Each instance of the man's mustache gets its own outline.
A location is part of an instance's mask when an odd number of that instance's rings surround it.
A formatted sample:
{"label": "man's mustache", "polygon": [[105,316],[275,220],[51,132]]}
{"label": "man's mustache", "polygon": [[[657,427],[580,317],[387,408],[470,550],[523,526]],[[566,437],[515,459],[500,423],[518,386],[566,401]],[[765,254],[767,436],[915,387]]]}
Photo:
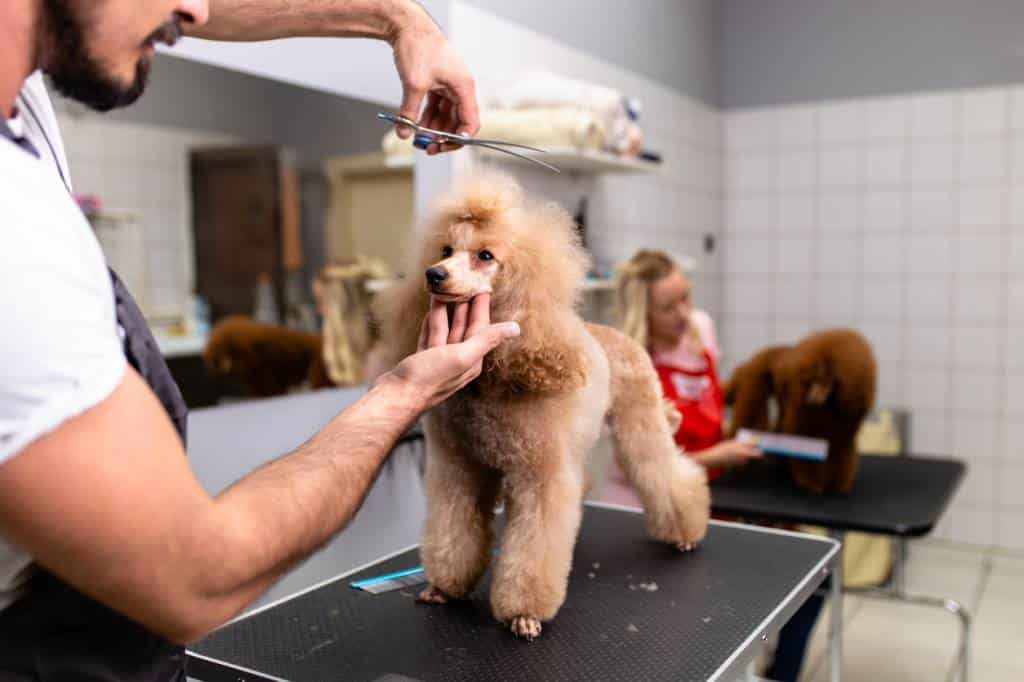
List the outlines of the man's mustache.
{"label": "man's mustache", "polygon": [[183,21],[180,17],[174,17],[161,26],[150,35],[145,42],[146,45],[153,45],[157,43],[163,43],[169,46],[173,46],[184,34]]}

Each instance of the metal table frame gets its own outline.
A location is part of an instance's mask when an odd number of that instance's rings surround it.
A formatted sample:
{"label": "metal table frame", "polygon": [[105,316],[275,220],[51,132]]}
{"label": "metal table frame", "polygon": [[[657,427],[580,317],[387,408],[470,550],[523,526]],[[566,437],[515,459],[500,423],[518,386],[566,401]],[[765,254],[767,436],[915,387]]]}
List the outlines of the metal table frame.
{"label": "metal table frame", "polygon": [[[830,609],[829,636],[830,682],[838,682],[842,680],[843,651],[842,622],[843,592],[873,599],[885,600],[941,609],[957,617],[960,628],[960,640],[957,649],[956,665],[951,669],[949,677],[964,682],[969,680],[971,617],[966,607],[956,599],[911,593],[906,588],[905,579],[908,536],[919,536],[931,531],[931,525],[924,529],[915,527],[903,528],[904,533],[886,532],[881,529],[850,529],[861,532],[890,536],[894,550],[894,555],[890,577],[885,586],[878,588],[842,588],[842,552],[835,566],[830,587],[827,593],[831,600]],[[822,519],[810,520],[802,518],[785,519],[773,510],[768,520],[827,527],[829,536],[844,546],[847,529],[835,527]],[[757,513],[746,509],[741,515],[747,518],[757,518]],[[726,509],[721,513],[736,514],[736,509]],[[712,487],[712,508],[714,509],[714,487]],[[957,479],[950,494],[956,489]],[[908,458],[892,458],[897,461]]]}
{"label": "metal table frame", "polygon": [[[904,538],[898,538],[893,541],[894,555],[890,578],[886,586],[879,588],[847,588],[846,592],[864,597],[942,609],[956,617],[960,627],[960,638],[957,654],[958,665],[952,669],[950,677],[961,682],[969,682],[970,640],[972,621],[971,615],[967,609],[960,601],[950,598],[912,593],[907,591],[905,581],[907,542]],[[841,531],[831,531],[829,535],[842,544],[844,540],[845,533]],[[839,642],[841,660],[841,636]]]}

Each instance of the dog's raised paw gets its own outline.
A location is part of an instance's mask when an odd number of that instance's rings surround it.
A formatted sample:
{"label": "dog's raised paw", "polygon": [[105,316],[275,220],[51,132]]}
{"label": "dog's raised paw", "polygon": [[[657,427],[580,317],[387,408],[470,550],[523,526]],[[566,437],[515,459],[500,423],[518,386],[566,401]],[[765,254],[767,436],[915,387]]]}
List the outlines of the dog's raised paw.
{"label": "dog's raised paw", "polygon": [[541,622],[535,618],[524,616],[519,616],[512,619],[509,626],[514,635],[525,639],[531,642],[541,635],[542,627]]}
{"label": "dog's raised paw", "polygon": [[417,597],[417,601],[422,603],[439,604],[446,604],[449,598],[438,588],[432,585],[428,585]]}

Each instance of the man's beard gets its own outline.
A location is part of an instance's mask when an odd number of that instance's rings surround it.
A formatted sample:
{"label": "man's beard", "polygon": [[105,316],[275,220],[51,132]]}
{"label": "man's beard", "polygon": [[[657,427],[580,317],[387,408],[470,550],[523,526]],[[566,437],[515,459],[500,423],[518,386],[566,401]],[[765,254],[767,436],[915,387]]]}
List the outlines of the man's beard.
{"label": "man's beard", "polygon": [[[123,83],[110,73],[103,63],[90,54],[87,40],[88,26],[82,10],[75,7],[75,0],[43,0],[44,17],[40,27],[39,45],[43,51],[45,69],[58,92],[97,111],[107,111],[132,104],[143,94],[147,85],[152,59],[148,56],[141,57],[136,65],[134,77],[130,83]],[[159,41],[173,44],[183,33],[178,19],[172,19],[154,32],[146,42],[152,44]]]}

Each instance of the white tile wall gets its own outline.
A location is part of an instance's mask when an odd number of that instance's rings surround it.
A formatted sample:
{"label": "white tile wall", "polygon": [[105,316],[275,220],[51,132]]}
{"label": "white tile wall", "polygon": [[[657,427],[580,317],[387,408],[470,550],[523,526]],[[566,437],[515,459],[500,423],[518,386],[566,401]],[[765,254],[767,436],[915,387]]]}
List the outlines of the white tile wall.
{"label": "white tile wall", "polygon": [[74,189],[78,193],[98,196],[107,208],[130,211],[141,216],[146,250],[145,291],[136,293],[146,315],[172,315],[181,313],[194,284],[194,269],[188,165],[188,152],[193,147],[242,143],[239,138],[201,131],[109,121],[55,97],[58,120],[65,142]]}
{"label": "white tile wall", "polygon": [[[777,152],[783,139],[792,142],[793,131],[782,128],[774,112],[750,112],[741,126],[723,130],[718,110],[639,75],[463,3],[457,3],[451,18],[456,49],[474,70],[481,100],[525,72],[536,68],[556,71],[565,76],[606,84],[644,102],[641,122],[649,146],[663,153],[666,161],[661,171],[651,174],[610,174],[592,177],[567,174],[557,177],[521,166],[506,165],[529,187],[574,209],[581,194],[591,194],[588,234],[595,261],[606,268],[627,259],[639,248],[653,247],[698,260],[700,269],[694,278],[697,303],[719,320],[723,270],[733,272],[743,295],[741,309],[774,307],[774,290],[753,291],[748,283],[739,283],[742,274],[762,272],[773,279],[778,252],[772,239],[779,219],[779,205],[775,199],[781,186],[803,186],[810,191],[814,158],[811,150],[799,158],[783,159]],[[746,188],[751,200],[724,204],[720,193],[724,174],[734,186]],[[723,247],[722,222],[731,223],[734,236],[756,237],[749,243],[734,239],[731,249]],[[723,147],[745,152],[726,168],[723,163]],[[715,235],[718,248],[711,254],[702,252],[703,235]],[[517,50],[493,50],[494,43],[516,43]],[[803,218],[805,230],[814,226],[810,213]],[[729,261],[720,261],[720,253],[732,253]],[[768,338],[766,326],[759,333]]]}
{"label": "white tile wall", "polygon": [[[953,540],[1021,548],[1024,535],[1017,527],[1024,515],[1018,492],[1024,482],[1024,85],[961,91],[925,93],[724,112],[724,262],[748,258],[751,238],[776,241],[775,277],[759,268],[756,282],[738,267],[724,274],[722,331],[726,373],[761,343],[792,341],[810,330],[841,323],[854,325],[871,340],[880,364],[879,401],[912,411],[912,446],[917,452],[953,456],[966,460],[971,472],[945,526]],[[737,183],[735,168],[756,156],[759,169],[777,168],[777,180]],[[732,300],[732,296],[768,297],[772,303],[761,308]]]}

